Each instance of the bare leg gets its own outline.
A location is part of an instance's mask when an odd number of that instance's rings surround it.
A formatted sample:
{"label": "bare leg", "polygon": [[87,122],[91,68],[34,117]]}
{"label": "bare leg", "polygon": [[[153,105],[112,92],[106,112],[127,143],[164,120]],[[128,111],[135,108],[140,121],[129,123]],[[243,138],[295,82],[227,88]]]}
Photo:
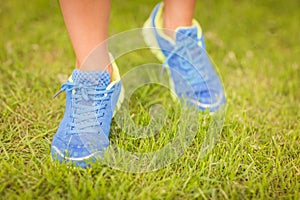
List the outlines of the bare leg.
{"label": "bare leg", "polygon": [[107,39],[108,35],[108,29],[110,10],[110,0],[60,0],[60,4],[65,23],[73,46],[76,56],[76,68],[80,68],[82,70],[107,70],[110,74],[112,69],[109,64],[110,63],[108,51],[107,43],[105,43],[99,48],[98,46],[99,55],[96,61],[94,60],[88,65],[82,65],[85,60],[88,56],[91,51],[98,45]]}
{"label": "bare leg", "polygon": [[[173,30],[173,31],[177,28],[181,26],[190,26],[192,25],[192,21],[194,14],[194,9],[196,4],[196,0],[164,0],[163,22],[163,24],[164,28]],[[166,31],[166,34],[171,37],[174,37],[173,32],[170,32]]]}

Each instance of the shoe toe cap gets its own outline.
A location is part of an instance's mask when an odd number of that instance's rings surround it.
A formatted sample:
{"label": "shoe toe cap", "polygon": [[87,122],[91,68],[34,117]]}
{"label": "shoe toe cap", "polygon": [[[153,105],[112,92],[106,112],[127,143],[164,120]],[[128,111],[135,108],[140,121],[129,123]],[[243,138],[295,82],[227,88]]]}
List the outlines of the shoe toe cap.
{"label": "shoe toe cap", "polygon": [[61,162],[63,161],[77,163],[81,166],[80,162],[88,161],[89,160],[94,161],[98,159],[103,156],[103,150],[109,145],[109,141],[106,137],[102,137],[98,133],[97,135],[93,134],[78,134],[76,135],[71,135],[70,137],[62,138],[58,137],[54,137],[52,144],[51,150],[52,158]]}

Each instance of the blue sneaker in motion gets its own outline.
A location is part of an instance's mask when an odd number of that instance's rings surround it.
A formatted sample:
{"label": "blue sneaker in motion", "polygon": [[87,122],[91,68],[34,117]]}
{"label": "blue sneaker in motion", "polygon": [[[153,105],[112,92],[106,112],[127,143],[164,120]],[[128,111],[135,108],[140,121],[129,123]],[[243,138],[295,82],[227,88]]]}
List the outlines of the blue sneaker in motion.
{"label": "blue sneaker in motion", "polygon": [[109,138],[110,126],[114,111],[116,106],[120,106],[123,96],[121,92],[121,86],[122,88],[120,77],[116,64],[112,62],[113,70],[112,79],[107,71],[86,71],[74,70],[71,76],[66,83],[63,84],[60,91],[55,96],[64,91],[66,92],[66,108],[64,116],[53,139],[51,149],[52,159],[61,161],[70,162],[75,164],[84,168],[89,166],[87,162],[94,162],[103,156],[103,151],[109,144]]}
{"label": "blue sneaker in motion", "polygon": [[221,82],[214,70],[209,58],[205,50],[205,43],[201,28],[199,24],[196,20],[193,20],[193,25],[190,27],[179,27],[174,31],[175,39],[170,38],[164,33],[162,19],[163,3],[159,3],[152,12],[149,18],[144,25],[143,33],[146,44],[151,48],[151,50],[163,64],[163,69],[165,68],[169,69],[170,77],[170,85],[179,97],[183,97],[188,103],[197,106],[200,110],[204,110],[208,109],[211,112],[218,110],[226,101]]}

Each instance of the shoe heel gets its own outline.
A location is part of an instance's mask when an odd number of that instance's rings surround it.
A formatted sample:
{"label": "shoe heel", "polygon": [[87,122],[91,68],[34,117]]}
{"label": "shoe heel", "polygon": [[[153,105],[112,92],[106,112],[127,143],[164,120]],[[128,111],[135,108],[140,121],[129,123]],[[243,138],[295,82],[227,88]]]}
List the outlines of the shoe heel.
{"label": "shoe heel", "polygon": [[151,25],[151,21],[149,17],[144,24],[142,31],[142,34],[145,42],[150,49],[151,51],[157,58],[159,60],[163,63],[165,59],[165,57],[161,51],[159,51],[160,48],[158,43],[155,37],[154,27],[152,26]]}

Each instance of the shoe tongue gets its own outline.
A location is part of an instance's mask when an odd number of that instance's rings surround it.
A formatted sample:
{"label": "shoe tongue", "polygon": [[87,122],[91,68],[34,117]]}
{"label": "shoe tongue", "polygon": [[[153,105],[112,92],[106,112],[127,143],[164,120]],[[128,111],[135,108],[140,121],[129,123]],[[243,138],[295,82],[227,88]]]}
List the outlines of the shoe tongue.
{"label": "shoe tongue", "polygon": [[110,83],[110,75],[107,71],[101,70],[94,71],[90,71],[74,70],[72,74],[72,78],[75,83],[85,85],[96,85],[103,86],[107,87]]}
{"label": "shoe tongue", "polygon": [[198,29],[196,25],[189,27],[180,27],[176,29],[176,33],[175,38],[176,42],[178,41],[182,41],[182,40],[187,38],[188,37],[192,38],[193,40],[197,40],[198,34]]}

